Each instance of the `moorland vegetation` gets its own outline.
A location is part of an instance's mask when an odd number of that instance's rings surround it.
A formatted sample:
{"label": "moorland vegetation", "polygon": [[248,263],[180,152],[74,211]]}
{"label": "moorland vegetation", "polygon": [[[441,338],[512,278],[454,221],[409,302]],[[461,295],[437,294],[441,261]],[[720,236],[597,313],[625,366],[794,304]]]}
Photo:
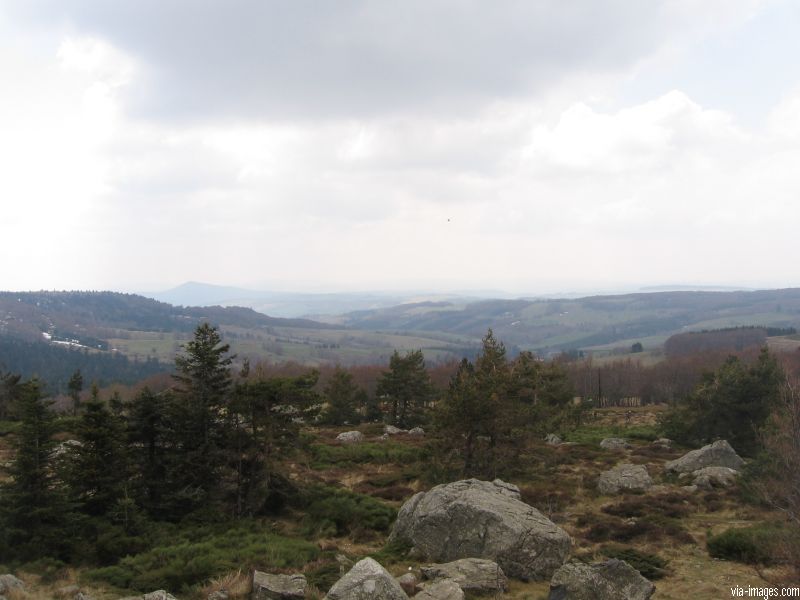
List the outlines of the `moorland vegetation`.
{"label": "moorland vegetation", "polygon": [[[476,358],[450,365],[448,383],[426,368],[422,351],[396,352],[367,386],[360,371],[336,366],[324,373],[294,366],[294,372],[245,361],[237,368],[218,330],[204,322],[176,359],[170,384],[132,388],[124,394],[107,395],[93,385],[67,413],[55,413],[37,381],[5,373],[2,380],[2,442],[11,441],[0,491],[0,563],[9,570],[37,574],[44,583],[74,577],[104,593],[162,588],[196,597],[253,569],[305,572],[312,585],[323,592],[340,576],[341,560],[370,555],[386,565],[409,563],[405,548],[385,542],[399,505],[421,489],[462,478],[503,479],[519,484],[523,500],[571,531],[576,557],[622,557],[651,579],[672,579],[676,590],[688,567],[681,559],[688,552],[757,565],[763,577],[785,577],[800,565],[796,534],[800,512],[796,479],[800,466],[800,397],[791,382],[796,362],[767,352],[723,359],[704,375],[695,367],[677,377],[695,384],[665,404],[602,409],[598,396],[576,398],[577,385],[594,371],[625,372],[625,362],[593,367],[565,359],[544,361],[525,351],[512,358],[490,329]],[[662,468],[667,460],[717,438],[727,438],[750,463],[738,486],[689,494]],[[616,434],[632,441],[624,456],[636,464],[646,464],[671,491],[651,498],[633,492],[607,502],[597,491],[597,477],[620,460],[620,454],[599,448],[599,440]],[[336,439],[343,430],[359,430],[366,440],[350,445]],[[667,433],[679,446],[657,447],[650,442]],[[570,443],[550,446],[542,438],[554,432]],[[656,381],[664,374],[655,368],[644,372]],[[422,427],[426,435],[409,435],[413,427]]]}

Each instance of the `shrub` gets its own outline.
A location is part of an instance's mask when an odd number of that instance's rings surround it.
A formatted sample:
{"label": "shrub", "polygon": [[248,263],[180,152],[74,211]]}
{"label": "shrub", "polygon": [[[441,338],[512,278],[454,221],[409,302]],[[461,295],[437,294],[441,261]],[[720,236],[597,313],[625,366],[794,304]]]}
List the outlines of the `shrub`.
{"label": "shrub", "polygon": [[118,588],[145,591],[156,589],[184,590],[235,569],[299,568],[319,555],[319,550],[315,545],[303,540],[291,539],[266,531],[256,522],[243,521],[233,526],[227,524],[223,526],[198,528],[173,533],[173,540],[136,555],[127,557],[119,561],[117,565],[92,570],[87,573],[88,578],[106,582]]}
{"label": "shrub", "polygon": [[334,465],[343,466],[366,463],[377,464],[384,464],[391,463],[406,464],[422,460],[427,451],[423,448],[387,441],[379,443],[365,443],[345,445],[311,444],[310,449],[312,456],[312,467],[316,469],[327,469]]}
{"label": "shrub", "polygon": [[623,560],[636,569],[646,578],[652,580],[660,579],[667,575],[667,569],[668,562],[664,559],[656,555],[642,552],[630,547],[608,546],[604,546],[599,550],[605,557],[616,559]]}
{"label": "shrub", "polygon": [[718,535],[709,538],[707,542],[708,553],[713,557],[727,559],[748,564],[763,564],[767,565],[776,562],[777,547],[780,539],[784,537],[780,530],[774,526],[756,525],[750,527],[729,529]]}
{"label": "shrub", "polygon": [[395,510],[375,498],[345,490],[322,485],[311,487],[306,493],[305,508],[306,516],[304,520],[306,534],[331,535],[343,535],[360,530],[386,531],[392,523],[396,514]]}

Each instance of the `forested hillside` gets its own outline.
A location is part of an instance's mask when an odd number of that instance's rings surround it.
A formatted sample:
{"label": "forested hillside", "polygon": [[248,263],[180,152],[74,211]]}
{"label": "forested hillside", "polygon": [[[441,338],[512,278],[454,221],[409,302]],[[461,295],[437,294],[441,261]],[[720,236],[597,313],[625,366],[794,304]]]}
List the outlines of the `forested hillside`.
{"label": "forested hillside", "polygon": [[661,345],[670,335],[688,330],[715,329],[748,325],[779,327],[795,327],[800,325],[800,288],[746,292],[667,292],[588,297],[575,299],[520,300],[491,300],[459,305],[447,302],[407,304],[386,309],[353,312],[343,316],[342,323],[355,328],[388,331],[442,331],[472,337],[491,328],[511,346],[542,351],[584,349],[612,344],[629,345],[635,341],[649,338],[646,345]]}

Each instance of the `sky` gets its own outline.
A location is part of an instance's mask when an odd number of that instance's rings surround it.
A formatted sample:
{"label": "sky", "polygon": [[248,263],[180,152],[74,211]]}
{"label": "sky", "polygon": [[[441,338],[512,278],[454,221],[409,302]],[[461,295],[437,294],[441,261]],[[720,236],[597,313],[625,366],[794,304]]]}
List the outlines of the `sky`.
{"label": "sky", "polygon": [[0,0],[0,288],[10,290],[60,289],[163,290],[190,280],[268,290],[305,291],[426,290],[439,292],[489,289],[521,294],[610,290],[658,285],[717,285],[770,288],[800,286],[796,256],[800,203],[800,3],[790,0],[403,0],[276,1],[272,0]]}

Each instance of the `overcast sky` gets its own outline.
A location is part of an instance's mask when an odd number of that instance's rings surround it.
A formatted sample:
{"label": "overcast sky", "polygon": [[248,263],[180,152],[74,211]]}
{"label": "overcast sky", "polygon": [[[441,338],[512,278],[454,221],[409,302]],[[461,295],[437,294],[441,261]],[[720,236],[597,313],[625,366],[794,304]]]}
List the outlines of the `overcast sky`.
{"label": "overcast sky", "polygon": [[0,0],[0,289],[71,289],[160,290],[191,280],[264,289],[331,291],[499,289],[521,294],[678,284],[784,287],[799,286],[800,157],[800,2],[745,0],[468,0],[340,1]]}

